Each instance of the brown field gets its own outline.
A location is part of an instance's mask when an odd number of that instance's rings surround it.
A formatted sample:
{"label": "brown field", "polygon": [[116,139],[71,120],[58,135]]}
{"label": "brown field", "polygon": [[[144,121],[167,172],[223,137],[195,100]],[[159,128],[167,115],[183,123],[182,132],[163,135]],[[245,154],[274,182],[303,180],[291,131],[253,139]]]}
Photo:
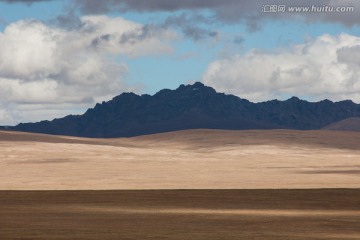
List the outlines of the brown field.
{"label": "brown field", "polygon": [[285,130],[255,131],[192,130],[123,139],[87,139],[9,132],[0,132],[0,190],[101,190],[124,189],[275,189],[341,188],[360,188],[360,133],[329,131],[291,131]]}
{"label": "brown field", "polygon": [[281,190],[154,190],[122,191],[0,191],[0,239],[4,240],[11,239],[93,239],[136,240],[134,239],[204,240],[273,239],[278,240],[321,239],[325,240],[332,239],[360,239],[360,189],[321,189],[299,190]]}
{"label": "brown field", "polygon": [[192,130],[123,139],[87,139],[0,131],[0,240],[17,239],[118,239],[122,240],[143,239],[198,240],[279,239],[360,239],[360,133],[333,131],[292,131],[286,130],[248,131]]}

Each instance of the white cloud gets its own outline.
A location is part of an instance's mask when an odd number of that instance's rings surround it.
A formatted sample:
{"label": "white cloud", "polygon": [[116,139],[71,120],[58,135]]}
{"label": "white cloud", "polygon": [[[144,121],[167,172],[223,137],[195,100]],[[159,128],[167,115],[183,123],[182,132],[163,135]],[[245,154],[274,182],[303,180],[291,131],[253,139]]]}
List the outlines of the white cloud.
{"label": "white cloud", "polygon": [[308,41],[304,44],[294,45],[289,49],[280,49],[275,52],[265,52],[254,49],[243,55],[236,55],[230,58],[223,59],[212,62],[208,67],[203,76],[203,82],[221,91],[228,92],[253,101],[262,101],[276,98],[281,99],[291,96],[297,96],[313,100],[319,100],[327,98],[333,100],[338,100],[351,99],[360,103],[360,37],[345,34],[341,34],[337,36],[323,35]]}
{"label": "white cloud", "polygon": [[[124,19],[120,17],[112,18],[105,16],[82,16],[81,21],[81,27],[77,29],[67,30],[48,25],[36,20],[22,20],[9,24],[0,35],[0,125],[17,123],[21,121],[34,121],[42,119],[50,119],[63,116],[59,114],[75,112],[74,108],[86,108],[92,106],[95,101],[108,99],[125,90],[131,88],[125,80],[128,73],[126,65],[118,60],[118,56],[138,57],[147,55],[172,53],[172,49],[168,43],[176,37],[173,32],[151,28]],[[22,107],[25,105],[40,105],[40,108],[32,109]],[[55,105],[58,109],[54,112]]]}
{"label": "white cloud", "polygon": [[40,75],[45,73],[57,71],[56,70],[55,56],[57,47],[57,40],[61,35],[60,31],[51,29],[48,27],[37,21],[31,20],[33,21],[18,21],[7,26],[3,33],[0,34],[0,68],[1,76],[20,78],[28,78]]}

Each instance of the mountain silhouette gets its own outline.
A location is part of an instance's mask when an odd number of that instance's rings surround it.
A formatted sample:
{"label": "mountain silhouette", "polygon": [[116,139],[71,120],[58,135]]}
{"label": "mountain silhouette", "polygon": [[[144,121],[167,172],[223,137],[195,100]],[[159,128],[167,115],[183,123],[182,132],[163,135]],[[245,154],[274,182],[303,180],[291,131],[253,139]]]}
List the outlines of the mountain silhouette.
{"label": "mountain silhouette", "polygon": [[318,102],[310,102],[294,97],[284,101],[275,100],[264,102],[254,103],[236,96],[217,92],[212,88],[197,82],[191,85],[182,85],[175,90],[164,89],[153,95],[137,95],[133,93],[123,93],[109,101],[96,104],[94,108],[89,109],[82,115],[70,115],[63,118],[33,123],[22,123],[9,129],[13,130],[40,133],[86,137],[125,137],[179,130],[204,128],[209,129],[225,129],[234,130],[257,129],[294,129],[303,130],[320,129],[334,122],[351,117],[360,117],[360,105],[356,104],[349,100],[337,102],[326,100]]}

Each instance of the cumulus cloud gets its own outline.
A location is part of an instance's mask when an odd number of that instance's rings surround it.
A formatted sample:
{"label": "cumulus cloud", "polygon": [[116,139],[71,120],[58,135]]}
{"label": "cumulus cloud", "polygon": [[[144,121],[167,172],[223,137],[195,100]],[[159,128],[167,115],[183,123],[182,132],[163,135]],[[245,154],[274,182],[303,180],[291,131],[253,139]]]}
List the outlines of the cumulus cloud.
{"label": "cumulus cloud", "polygon": [[[115,18],[104,16],[82,16],[81,21],[81,27],[75,30],[67,30],[47,25],[37,20],[21,20],[8,25],[0,35],[0,102],[1,108],[0,125],[16,123],[20,121],[33,121],[58,117],[65,112],[72,112],[74,103],[80,110],[89,107],[98,101],[108,99],[125,90],[133,90],[125,80],[128,72],[126,65],[117,60],[117,56],[137,57],[152,54],[170,54],[172,49],[167,42],[176,36],[170,31],[148,30],[144,35],[144,26],[119,17]],[[48,115],[34,114],[34,111],[38,113],[48,112]],[[37,108],[25,107],[37,105]]]}
{"label": "cumulus cloud", "polygon": [[[262,20],[271,19],[301,19],[308,22],[315,21],[335,22],[348,26],[356,25],[360,24],[360,2],[356,0],[347,0],[343,1],[333,0],[307,0],[299,1],[277,0],[262,0],[258,1],[238,0],[213,0],[201,1],[185,0],[179,1],[157,0],[148,0],[144,1],[140,0],[104,0],[100,1],[96,0],[76,0],[75,3],[80,10],[85,13],[97,14],[114,11],[123,12],[129,11],[144,12],[173,12],[181,10],[192,11],[206,10],[213,13],[213,17],[220,21],[229,23],[234,22],[244,21],[248,23],[250,28],[256,29]],[[307,6],[353,6],[355,10],[353,12],[341,13],[332,13],[326,12],[320,13],[316,12],[312,13],[295,12],[275,13],[263,13],[261,8],[265,5]]]}
{"label": "cumulus cloud", "polygon": [[276,98],[283,99],[292,96],[297,96],[313,100],[319,100],[327,98],[333,100],[340,100],[351,99],[360,103],[360,37],[344,34],[337,35],[339,36],[322,35],[303,44],[295,45],[288,49],[279,49],[274,52],[266,52],[254,49],[243,55],[236,55],[232,57],[218,60],[211,63],[208,67],[203,76],[203,82],[223,92],[228,92],[253,101],[262,101]]}

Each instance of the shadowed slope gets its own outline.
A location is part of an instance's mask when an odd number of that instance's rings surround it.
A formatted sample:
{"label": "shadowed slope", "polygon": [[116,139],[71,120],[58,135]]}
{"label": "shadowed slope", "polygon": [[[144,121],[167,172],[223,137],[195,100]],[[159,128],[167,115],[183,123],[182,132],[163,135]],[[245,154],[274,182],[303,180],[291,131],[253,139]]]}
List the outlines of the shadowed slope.
{"label": "shadowed slope", "polygon": [[347,131],[353,131],[360,132],[360,118],[358,118],[352,117],[354,118],[349,118],[336,122],[324,127],[323,129],[328,130]]}

